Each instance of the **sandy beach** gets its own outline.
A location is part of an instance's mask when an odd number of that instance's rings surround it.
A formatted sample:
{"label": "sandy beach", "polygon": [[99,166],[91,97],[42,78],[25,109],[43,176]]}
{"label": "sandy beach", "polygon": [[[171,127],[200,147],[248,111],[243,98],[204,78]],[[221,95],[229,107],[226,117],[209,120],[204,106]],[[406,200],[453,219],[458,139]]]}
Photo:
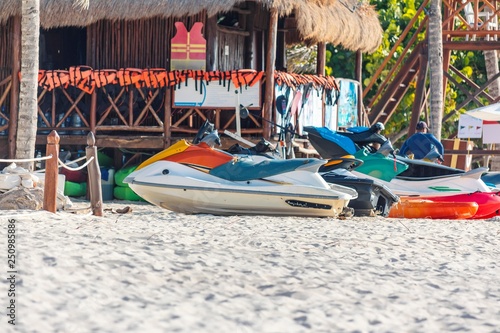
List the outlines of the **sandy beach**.
{"label": "sandy beach", "polygon": [[[0,267],[3,276],[0,294],[2,312],[0,328],[2,332],[304,332],[500,332],[500,220],[457,221],[362,218],[335,219],[247,216],[182,215],[146,204],[117,201],[105,204],[105,217],[60,212],[55,214],[42,211],[1,211],[0,248],[3,252]],[[11,270],[7,261],[9,220],[15,219],[15,296],[9,296]],[[15,303],[15,326],[9,324],[8,307],[13,298]],[[114,214],[115,210],[127,206],[133,208],[129,214]]]}

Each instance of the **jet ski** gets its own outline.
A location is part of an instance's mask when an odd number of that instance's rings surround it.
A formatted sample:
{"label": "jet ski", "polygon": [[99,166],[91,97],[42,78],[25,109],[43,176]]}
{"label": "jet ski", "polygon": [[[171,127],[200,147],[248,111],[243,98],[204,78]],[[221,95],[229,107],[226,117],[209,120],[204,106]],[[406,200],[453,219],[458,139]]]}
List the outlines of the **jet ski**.
{"label": "jet ski", "polygon": [[[330,183],[334,183],[353,188],[358,192],[358,198],[350,201],[349,206],[354,209],[354,216],[388,216],[390,209],[394,203],[398,202],[399,198],[385,185],[375,179],[370,179],[365,176],[357,176],[351,172],[358,169],[365,170],[365,162],[356,155],[357,151],[361,151],[357,145],[347,136],[340,136],[326,128],[309,126],[305,126],[304,129],[308,134],[309,140],[321,157],[329,161],[319,168],[319,172],[326,181]],[[400,168],[405,168],[405,165],[399,165]]]}
{"label": "jet ski", "polygon": [[[386,140],[375,153],[365,146],[369,140],[365,139],[357,144],[353,143],[358,150],[353,155],[364,162],[360,166],[351,171],[356,177],[365,177],[378,181],[390,189],[393,193],[406,201],[410,198],[418,199],[427,206],[432,206],[428,201],[439,202],[447,202],[451,205],[456,203],[457,207],[459,202],[474,202],[478,204],[478,211],[470,218],[488,218],[500,214],[498,207],[499,197],[480,177],[489,169],[485,168],[475,169],[467,172],[438,164],[420,160],[413,160],[395,156],[390,140]],[[318,152],[327,151],[330,158],[342,151],[350,144],[340,143],[343,136],[326,128],[322,128],[314,134],[314,130],[309,129],[309,140]],[[424,209],[418,209],[423,214],[422,218],[429,215]],[[420,202],[413,200],[411,204],[411,209]],[[366,131],[366,137],[373,136],[373,132]],[[318,134],[322,139],[317,139]]]}
{"label": "jet ski", "polygon": [[[343,137],[347,137],[353,141],[359,158],[363,160],[370,159],[374,161],[366,164],[365,168],[384,169],[384,179],[389,181],[393,178],[409,178],[434,177],[460,174],[465,172],[464,170],[453,168],[437,163],[432,163],[438,161],[442,161],[442,157],[439,153],[436,148],[431,145],[431,149],[422,160],[408,158],[403,156],[397,155],[390,141],[379,132],[385,129],[382,123],[377,123],[369,127],[360,126],[358,127],[348,128],[346,132],[333,132],[332,136],[338,135]],[[384,164],[395,163],[390,160],[383,161],[380,155],[370,155],[375,153],[379,153],[397,160],[397,168],[391,168],[395,171],[393,172],[388,168],[383,167]],[[368,173],[371,171],[360,169],[356,171]],[[379,165],[374,165],[377,159]],[[375,146],[381,146],[376,149]]]}
{"label": "jet ski", "polygon": [[207,141],[215,142],[215,132],[195,144],[182,140],[145,161],[124,180],[136,193],[148,202],[175,212],[190,214],[202,213],[220,215],[233,215],[238,214],[331,217],[337,217],[346,212],[349,202],[357,197],[356,191],[350,188],[329,184],[316,172],[325,161],[318,159],[305,159],[279,160],[270,159],[258,160],[242,156],[237,156],[212,147]]}
{"label": "jet ski", "polygon": [[[387,139],[376,152],[372,152],[367,148],[368,138],[373,137],[373,131],[367,128],[365,132],[359,131],[356,137],[350,136],[361,140],[353,143],[359,148],[353,155],[363,161],[362,165],[353,170],[354,174],[360,176],[364,175],[370,178],[379,180],[390,188],[396,195],[415,195],[432,193],[436,195],[454,193],[467,193],[479,191],[490,192],[490,188],[480,179],[486,168],[479,168],[467,172],[434,163],[421,160],[417,161],[401,157],[396,157],[391,142]],[[336,141],[329,140],[332,137],[345,137],[339,132],[334,132],[326,128],[321,128],[320,134],[323,140],[319,141],[310,140],[316,149],[325,150],[325,147],[317,147],[321,144],[328,139],[330,149],[334,149]],[[328,136],[321,133],[328,132]]]}

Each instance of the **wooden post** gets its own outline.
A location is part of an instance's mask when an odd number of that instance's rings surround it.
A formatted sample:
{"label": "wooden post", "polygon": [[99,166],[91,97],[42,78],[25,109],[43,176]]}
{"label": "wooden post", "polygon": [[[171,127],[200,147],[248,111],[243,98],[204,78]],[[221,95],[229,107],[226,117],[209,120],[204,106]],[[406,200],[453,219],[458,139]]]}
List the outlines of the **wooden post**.
{"label": "wooden post", "polygon": [[358,111],[357,109],[358,117],[358,125],[363,126],[368,126],[368,127],[372,124],[365,124],[365,119],[363,112],[364,107],[363,100],[363,91],[362,87],[363,83],[362,74],[362,58],[363,60],[362,52],[358,50],[356,53],[355,62],[355,80],[359,82],[358,89]]}
{"label": "wooden post", "polygon": [[207,18],[205,26],[205,30],[207,42],[206,59],[206,71],[211,71],[215,70],[218,59],[217,51],[218,47],[217,28],[217,14]]}
{"label": "wooden post", "polygon": [[428,73],[428,55],[427,47],[424,47],[421,52],[419,56],[419,72],[418,72],[416,88],[414,102],[412,108],[412,113],[409,126],[408,133],[408,137],[412,136],[416,130],[416,126],[420,118],[420,115],[422,111],[422,108],[425,102],[426,88],[426,80]]}
{"label": "wooden post", "polygon": [[21,66],[21,16],[15,16],[12,18],[13,22],[12,45],[12,76],[11,80],[12,84],[11,86],[10,105],[9,125],[8,136],[9,158],[14,158],[16,149],[16,140],[19,98],[20,83],[19,80],[19,74]]}
{"label": "wooden post", "polygon": [[271,126],[268,121],[272,121],[273,108],[274,102],[274,75],[276,56],[276,41],[277,37],[278,11],[276,8],[271,8],[269,26],[267,53],[266,60],[266,74],[264,104],[264,112],[263,116],[267,121],[263,122],[263,137],[270,140],[271,132]]}
{"label": "wooden post", "polygon": [[[249,37],[245,37],[245,47],[244,62],[245,68],[250,69],[256,69],[254,58],[255,58],[255,23],[254,21],[255,15],[248,15],[246,22],[246,29],[249,33]],[[249,10],[254,14],[256,10],[255,3],[249,2],[247,4]]]}
{"label": "wooden post", "polygon": [[96,116],[97,110],[97,94],[95,90],[94,90],[91,96],[90,115],[90,131],[95,134],[96,132],[96,124],[97,114]]}
{"label": "wooden post", "polygon": [[171,105],[172,97],[172,90],[168,87],[167,86],[165,93],[164,119],[164,148],[168,148],[171,144],[171,125],[172,109]]}
{"label": "wooden post", "polygon": [[317,66],[316,71],[317,75],[325,75],[326,54],[326,44],[325,42],[321,42],[317,44]]}
{"label": "wooden post", "polygon": [[93,161],[88,164],[87,166],[89,182],[88,183],[90,196],[91,206],[92,211],[94,215],[99,216],[103,216],[102,197],[101,178],[101,174],[99,166],[97,152],[97,148],[95,145],[95,137],[93,133],[89,131],[87,138],[86,157],[87,161],[93,157]]}
{"label": "wooden post", "polygon": [[46,154],[48,156],[52,155],[52,158],[46,160],[46,168],[45,175],[44,188],[43,209],[53,213],[55,213],[57,209],[57,199],[58,177],[58,168],[59,146],[60,137],[54,129],[47,137]]}
{"label": "wooden post", "polygon": [[[317,63],[316,74],[319,76],[323,76],[325,75],[326,53],[326,44],[325,42],[321,42],[317,44]],[[323,90],[322,99],[322,124],[324,127],[325,121],[326,106],[325,102],[326,92],[327,91]]]}

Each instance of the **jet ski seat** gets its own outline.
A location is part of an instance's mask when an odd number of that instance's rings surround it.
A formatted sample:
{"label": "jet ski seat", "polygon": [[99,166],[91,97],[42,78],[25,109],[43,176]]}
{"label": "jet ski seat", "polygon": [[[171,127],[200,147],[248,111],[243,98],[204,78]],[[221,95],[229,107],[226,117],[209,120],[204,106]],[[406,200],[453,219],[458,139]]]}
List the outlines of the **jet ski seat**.
{"label": "jet ski seat", "polygon": [[297,159],[283,160],[267,159],[257,162],[248,157],[240,157],[236,159],[223,164],[210,170],[211,175],[224,179],[232,181],[246,181],[274,176],[280,174],[293,171],[302,166],[308,164],[317,163],[318,167],[326,161],[322,161],[318,164],[319,159],[295,158]]}

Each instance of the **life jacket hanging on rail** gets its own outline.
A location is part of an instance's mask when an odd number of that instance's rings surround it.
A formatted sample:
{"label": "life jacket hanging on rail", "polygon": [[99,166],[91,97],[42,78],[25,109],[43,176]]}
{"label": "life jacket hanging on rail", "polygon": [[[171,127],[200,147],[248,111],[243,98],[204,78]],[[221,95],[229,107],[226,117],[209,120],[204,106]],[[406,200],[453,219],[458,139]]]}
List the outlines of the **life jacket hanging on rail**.
{"label": "life jacket hanging on rail", "polygon": [[171,40],[171,59],[170,70],[183,70],[187,69],[200,70],[206,70],[206,41],[202,34],[203,23],[199,22],[195,23],[189,32],[183,22],[175,22],[175,26],[177,31],[175,36]]}

